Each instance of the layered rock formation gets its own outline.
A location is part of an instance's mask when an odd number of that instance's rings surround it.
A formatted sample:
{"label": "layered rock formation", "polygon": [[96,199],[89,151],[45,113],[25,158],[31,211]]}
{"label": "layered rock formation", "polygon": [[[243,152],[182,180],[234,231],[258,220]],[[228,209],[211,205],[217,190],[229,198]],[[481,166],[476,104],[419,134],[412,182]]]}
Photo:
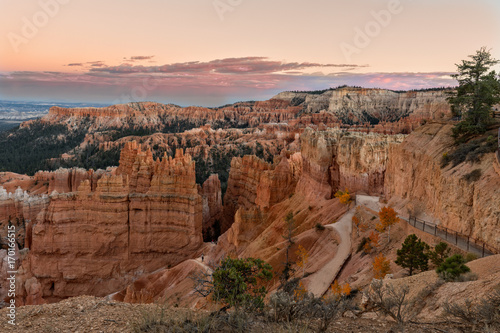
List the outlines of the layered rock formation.
{"label": "layered rock formation", "polygon": [[[261,124],[285,122],[290,119],[294,118],[301,108],[282,100],[271,100],[259,102],[243,102],[216,108],[192,107],[181,107],[171,104],[166,104],[147,102],[120,104],[102,108],[87,107],[83,108],[70,108],[52,107],[47,116],[43,117],[43,121],[54,123],[66,123],[70,129],[76,124],[81,124],[83,120],[89,122],[89,131],[95,131],[100,129],[121,127],[126,128],[138,126],[159,130],[166,126],[195,128],[207,124],[217,127],[231,127],[242,126],[256,127]],[[26,122],[23,126],[29,126],[30,122]]]}
{"label": "layered rock formation", "polygon": [[307,129],[301,137],[301,152],[303,160],[303,174],[297,186],[297,191],[310,198],[332,198],[336,190],[348,188],[350,192],[360,192],[374,195],[383,193],[384,176],[390,147],[395,146],[403,141],[404,135],[393,136],[389,135],[353,133],[338,130],[316,131]]}
{"label": "layered rock formation", "polygon": [[[48,205],[49,199],[47,195],[30,195],[25,191],[23,191],[19,186],[14,193],[8,192],[0,185],[0,236],[3,240],[7,234],[7,228],[10,223],[16,227],[16,240],[19,247],[24,248],[28,230],[30,229],[30,221],[35,221],[38,214]],[[4,241],[1,246],[5,246]]]}
{"label": "layered rock formation", "polygon": [[120,289],[137,276],[170,265],[174,265],[195,255],[202,244],[203,201],[195,181],[195,166],[190,156],[179,150],[174,158],[168,157],[153,162],[150,151],[143,152],[135,142],[127,144],[122,153],[123,164],[113,173],[104,174],[97,182],[96,189],[92,188],[90,180],[82,181],[76,192],[62,193],[53,192],[47,209],[41,213],[32,229],[31,249],[28,258],[23,262],[21,282],[18,292],[22,302],[29,302],[28,280],[34,277],[41,286],[43,298],[52,301],[84,293],[102,296]]}
{"label": "layered rock formation", "polygon": [[204,182],[200,192],[202,196],[203,200],[203,234],[205,240],[214,240],[220,233],[220,225],[222,218],[222,210],[223,212],[221,189],[221,184],[217,174],[213,174]]}
{"label": "layered rock formation", "polygon": [[404,117],[410,116],[422,119],[439,119],[450,114],[450,107],[447,101],[445,90],[396,92],[382,89],[370,89],[345,87],[326,91],[320,94],[285,92],[278,94],[273,98],[289,101],[293,104],[299,103],[304,106],[307,113],[318,113],[323,110],[330,113],[347,124],[358,123],[366,123],[396,121]]}
{"label": "layered rock formation", "polygon": [[225,232],[230,227],[234,220],[235,215],[238,209],[248,209],[256,207],[260,209],[264,210],[283,200],[293,193],[298,179],[297,170],[294,176],[294,163],[287,160],[286,156],[280,156],[277,165],[268,164],[260,159],[253,155],[247,155],[242,158],[233,158],[228,183],[228,188],[224,198],[223,222],[221,232]]}
{"label": "layered rock formation", "polygon": [[[496,162],[494,153],[486,154],[479,164],[461,163],[455,167],[449,166],[442,169],[440,165],[443,154],[449,152],[454,149],[451,133],[452,124],[432,123],[417,129],[400,145],[391,146],[386,174],[385,187],[385,194],[392,204],[399,207],[406,207],[418,214],[426,212],[439,223],[443,226],[481,240],[500,249],[500,234],[499,230],[500,220],[500,178],[493,167]],[[463,177],[475,169],[481,170],[481,178],[476,181],[468,181]],[[404,210],[403,214],[409,213]]]}

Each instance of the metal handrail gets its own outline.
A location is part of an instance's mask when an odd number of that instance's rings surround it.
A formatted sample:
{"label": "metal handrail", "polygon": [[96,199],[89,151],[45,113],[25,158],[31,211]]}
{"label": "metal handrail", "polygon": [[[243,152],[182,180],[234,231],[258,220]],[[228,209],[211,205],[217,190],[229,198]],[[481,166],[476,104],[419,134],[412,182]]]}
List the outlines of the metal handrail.
{"label": "metal handrail", "polygon": [[[438,237],[453,245],[467,247],[463,249],[468,251],[472,248],[476,248],[476,250],[481,251],[482,257],[495,254],[499,254],[500,252],[498,249],[486,243],[485,241],[474,238],[456,231],[452,229],[437,225],[437,224],[419,219],[414,216],[410,215],[407,222],[414,227],[420,230],[417,226],[417,222],[423,226],[421,230],[428,233]],[[444,232],[445,236],[444,238],[437,232],[439,231]],[[425,231],[426,227],[433,229],[433,232]],[[450,241],[450,238],[455,240],[454,242]],[[461,242],[459,243],[459,238]]]}

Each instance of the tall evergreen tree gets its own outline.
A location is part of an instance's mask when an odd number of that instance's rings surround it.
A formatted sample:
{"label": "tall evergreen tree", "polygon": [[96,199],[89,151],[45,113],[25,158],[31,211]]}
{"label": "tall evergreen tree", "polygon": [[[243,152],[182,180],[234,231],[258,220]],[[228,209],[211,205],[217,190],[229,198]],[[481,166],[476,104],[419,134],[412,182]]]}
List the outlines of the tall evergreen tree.
{"label": "tall evergreen tree", "polygon": [[479,134],[484,133],[491,122],[492,106],[500,102],[500,81],[498,75],[495,71],[490,71],[491,67],[499,63],[499,60],[494,59],[487,48],[483,47],[474,55],[470,55],[471,60],[462,60],[461,64],[456,64],[458,73],[451,76],[458,80],[459,85],[456,91],[448,98],[454,115],[462,117],[462,121],[455,126],[453,130],[453,135],[457,138],[472,134]]}
{"label": "tall evergreen tree", "polygon": [[410,277],[413,274],[414,270],[424,271],[428,270],[428,257],[427,253],[430,247],[424,242],[419,239],[415,234],[410,234],[405,240],[400,250],[397,250],[397,260],[394,262],[398,265],[404,268],[408,268]]}

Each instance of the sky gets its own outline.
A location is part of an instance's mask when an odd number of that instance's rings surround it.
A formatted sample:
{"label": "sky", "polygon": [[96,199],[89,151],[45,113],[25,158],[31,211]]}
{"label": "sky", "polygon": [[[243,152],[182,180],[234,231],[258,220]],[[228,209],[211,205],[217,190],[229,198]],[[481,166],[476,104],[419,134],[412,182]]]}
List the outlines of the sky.
{"label": "sky", "polygon": [[284,90],[313,90],[346,85],[403,90],[457,85],[450,76],[456,69],[455,65],[483,46],[487,47],[495,58],[500,59],[500,0],[198,0],[0,0],[0,99],[99,103],[114,104],[135,101],[154,101],[184,105],[216,106],[243,100],[265,100]]}

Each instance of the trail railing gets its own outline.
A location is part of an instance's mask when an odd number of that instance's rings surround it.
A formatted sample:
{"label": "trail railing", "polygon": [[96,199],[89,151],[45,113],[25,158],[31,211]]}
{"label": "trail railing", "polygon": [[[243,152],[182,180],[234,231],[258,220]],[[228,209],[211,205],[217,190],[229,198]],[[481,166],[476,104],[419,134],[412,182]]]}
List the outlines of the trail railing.
{"label": "trail railing", "polygon": [[430,222],[419,219],[411,215],[408,218],[407,222],[414,227],[435,236],[439,237],[449,243],[458,247],[463,250],[476,254],[481,257],[489,256],[500,253],[500,251],[481,240],[476,239],[448,228],[440,226]]}

